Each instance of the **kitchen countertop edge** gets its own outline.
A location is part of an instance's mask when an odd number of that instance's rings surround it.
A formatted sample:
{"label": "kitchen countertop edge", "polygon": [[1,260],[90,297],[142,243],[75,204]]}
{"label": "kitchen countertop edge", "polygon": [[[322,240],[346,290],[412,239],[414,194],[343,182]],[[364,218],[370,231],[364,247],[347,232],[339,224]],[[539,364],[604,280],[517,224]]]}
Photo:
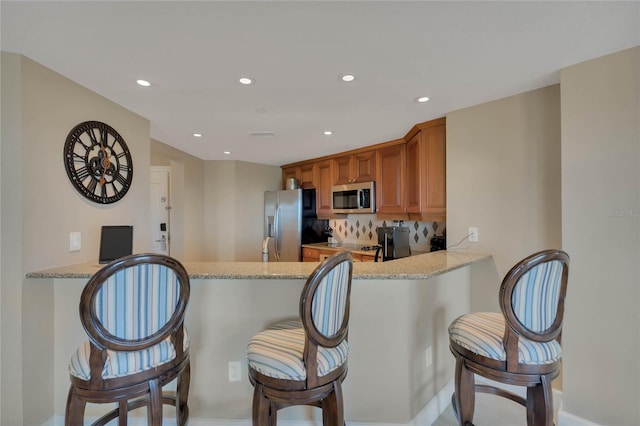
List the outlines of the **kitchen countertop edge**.
{"label": "kitchen countertop edge", "polygon": [[[354,262],[353,279],[411,280],[416,279],[426,279],[491,258],[489,254],[450,250],[423,254],[386,262]],[[306,279],[318,265],[318,262],[199,262],[182,262],[191,279]],[[25,278],[40,279],[51,278],[58,279],[89,278],[103,266],[89,262],[27,273]]]}

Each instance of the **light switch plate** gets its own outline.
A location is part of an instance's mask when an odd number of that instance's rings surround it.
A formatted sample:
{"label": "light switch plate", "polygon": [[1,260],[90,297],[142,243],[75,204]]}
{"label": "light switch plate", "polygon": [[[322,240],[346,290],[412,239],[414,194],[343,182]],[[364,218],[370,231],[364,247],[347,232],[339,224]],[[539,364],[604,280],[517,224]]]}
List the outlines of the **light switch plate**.
{"label": "light switch plate", "polygon": [[71,232],[69,238],[69,248],[70,252],[76,252],[81,250],[81,233],[79,232]]}
{"label": "light switch plate", "polygon": [[478,228],[476,227],[469,227],[468,230],[468,241],[471,242],[475,243],[479,242],[478,233]]}
{"label": "light switch plate", "polygon": [[228,368],[229,382],[240,382],[241,380],[241,365],[240,361],[229,361],[228,364]]}

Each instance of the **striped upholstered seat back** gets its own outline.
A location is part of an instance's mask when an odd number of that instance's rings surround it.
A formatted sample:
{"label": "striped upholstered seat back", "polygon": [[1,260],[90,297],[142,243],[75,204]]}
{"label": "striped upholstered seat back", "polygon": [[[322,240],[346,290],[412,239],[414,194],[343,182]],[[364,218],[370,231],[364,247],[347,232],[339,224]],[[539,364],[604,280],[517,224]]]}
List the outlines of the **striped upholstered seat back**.
{"label": "striped upholstered seat back", "polygon": [[512,295],[512,307],[514,314],[521,324],[535,333],[541,333],[550,328],[556,319],[562,283],[563,265],[560,260],[551,260],[534,266],[521,276],[514,287]]}
{"label": "striped upholstered seat back", "polygon": [[97,292],[94,307],[96,317],[108,332],[121,339],[131,340],[147,338],[164,326],[171,318],[178,304],[180,288],[178,278],[173,270],[165,265],[159,264],[138,264],[118,271],[107,279]]}
{"label": "striped upholstered seat back", "polygon": [[324,276],[315,293],[312,304],[312,317],[314,325],[321,334],[327,337],[334,336],[340,329],[343,323],[346,308],[350,274],[350,261],[343,261],[335,266],[328,274]]}

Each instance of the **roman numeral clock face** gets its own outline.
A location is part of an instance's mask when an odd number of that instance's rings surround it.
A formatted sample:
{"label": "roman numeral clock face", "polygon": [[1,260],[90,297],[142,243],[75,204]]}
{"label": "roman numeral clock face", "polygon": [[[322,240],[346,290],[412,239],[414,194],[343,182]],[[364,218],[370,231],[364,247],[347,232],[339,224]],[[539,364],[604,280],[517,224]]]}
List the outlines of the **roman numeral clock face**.
{"label": "roman numeral clock face", "polygon": [[114,203],[124,197],[132,184],[133,170],[132,157],[124,140],[116,130],[104,123],[96,121],[88,121],[79,124],[72,129],[68,135],[64,147],[64,161],[67,174],[71,182],[77,191],[90,200],[102,204]]}

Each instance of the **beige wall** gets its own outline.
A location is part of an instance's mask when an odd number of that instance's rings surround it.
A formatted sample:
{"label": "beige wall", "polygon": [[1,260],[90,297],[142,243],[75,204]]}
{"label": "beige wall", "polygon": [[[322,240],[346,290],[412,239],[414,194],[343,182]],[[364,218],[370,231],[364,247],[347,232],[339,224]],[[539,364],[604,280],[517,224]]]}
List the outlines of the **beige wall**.
{"label": "beige wall", "polygon": [[[25,272],[57,266],[97,260],[98,254],[100,225],[110,225],[129,224],[134,226],[134,252],[147,251],[150,246],[148,225],[150,145],[149,121],[24,57],[22,71],[22,138],[23,160],[22,176],[23,227],[23,255]],[[131,188],[122,200],[109,205],[100,205],[86,199],[75,190],[68,179],[62,159],[62,149],[69,131],[77,124],[89,120],[103,121],[118,131],[127,143],[133,159],[133,180]],[[72,230],[82,233],[82,248],[80,252],[69,253],[69,234]]]}
{"label": "beige wall", "polygon": [[[47,395],[53,385],[51,376],[36,374],[47,361],[41,346],[54,335],[51,321],[46,321],[53,313],[51,288],[34,289],[23,282],[25,272],[61,265],[97,260],[100,224],[133,224],[135,234],[134,251],[148,250],[149,233],[146,226],[149,192],[149,121],[22,56],[2,53],[2,211],[2,337],[3,347],[1,371],[2,377],[2,424],[41,424],[50,414],[52,405]],[[133,185],[124,199],[112,205],[102,206],[89,201],[75,191],[67,178],[62,157],[62,149],[68,133],[75,125],[88,119],[107,122],[122,135],[132,153],[134,168]],[[82,248],[80,252],[69,253],[69,232],[82,232]]]}
{"label": "beige wall", "polygon": [[458,248],[473,251],[492,253],[496,265],[484,264],[473,278],[471,289],[471,310],[476,311],[499,311],[498,290],[502,278],[517,261],[536,251],[548,248],[561,248],[560,161],[560,87],[556,85],[449,113],[447,117],[447,244],[454,245],[467,235],[469,226],[478,227],[479,243],[464,242]]}
{"label": "beige wall", "polygon": [[151,166],[171,166],[171,180],[170,195],[172,208],[170,213],[171,227],[171,255],[182,261],[201,261],[205,259],[204,252],[204,236],[202,231],[204,227],[204,161],[174,148],[161,142],[151,139]]}
{"label": "beige wall", "polygon": [[22,323],[22,297],[21,284],[23,275],[22,266],[22,205],[21,200],[22,179],[21,166],[22,162],[21,93],[22,82],[21,73],[21,56],[2,53],[1,60],[1,82],[0,169],[1,220],[0,225],[0,295],[2,302],[0,324],[0,338],[2,352],[0,356],[0,396],[0,424],[18,425],[22,423],[22,335],[21,331]]}
{"label": "beige wall", "polygon": [[238,161],[205,161],[204,203],[205,221],[204,233],[205,237],[205,261],[260,261],[263,235],[264,191],[281,189],[281,169],[277,167]]}
{"label": "beige wall", "polygon": [[631,49],[566,68],[561,71],[562,105],[562,185],[563,243],[572,258],[563,337],[564,347],[564,406],[567,411],[600,424],[640,424],[640,367],[638,359],[640,321],[638,315],[640,272],[640,47]]}

